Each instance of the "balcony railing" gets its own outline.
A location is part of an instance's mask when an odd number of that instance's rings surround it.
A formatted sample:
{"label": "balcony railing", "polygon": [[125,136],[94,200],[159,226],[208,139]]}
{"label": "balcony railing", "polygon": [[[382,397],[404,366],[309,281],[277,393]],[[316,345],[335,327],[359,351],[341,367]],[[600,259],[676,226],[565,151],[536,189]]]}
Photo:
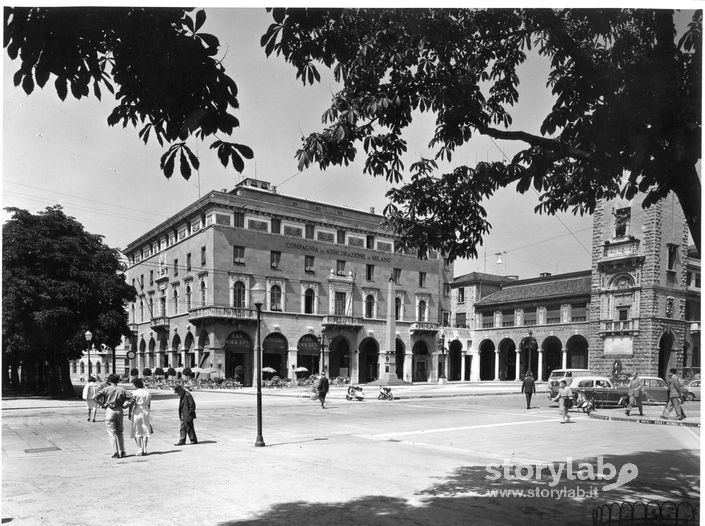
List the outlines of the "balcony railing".
{"label": "balcony railing", "polygon": [[355,328],[359,328],[363,326],[362,319],[357,317],[337,315],[329,315],[323,317],[322,321],[322,325],[327,326],[333,326]]}
{"label": "balcony railing", "polygon": [[155,331],[164,330],[168,331],[170,326],[169,318],[166,316],[159,316],[151,319],[150,327]]}
{"label": "balcony railing", "polygon": [[435,323],[427,322],[422,322],[416,321],[418,322],[413,322],[410,326],[410,333],[423,332],[430,332],[434,333],[439,331],[439,324]]}
{"label": "balcony railing", "polygon": [[634,333],[639,331],[639,322],[638,318],[633,320],[615,321],[608,320],[606,321],[600,321],[600,333]]}
{"label": "balcony railing", "polygon": [[202,322],[208,320],[218,320],[223,321],[238,320],[251,321],[256,322],[256,309],[242,308],[219,306],[204,306],[202,307],[192,308],[189,312],[189,322],[193,323],[198,322]]}

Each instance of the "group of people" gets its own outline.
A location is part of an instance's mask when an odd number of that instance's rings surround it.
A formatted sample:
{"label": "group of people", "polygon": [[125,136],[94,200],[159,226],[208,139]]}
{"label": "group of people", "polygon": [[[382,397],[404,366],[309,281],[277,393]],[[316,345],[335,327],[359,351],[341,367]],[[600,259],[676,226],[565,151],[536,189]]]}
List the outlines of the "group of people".
{"label": "group of people", "polygon": [[[686,416],[681,404],[684,396],[682,384],[675,368],[670,370],[667,383],[668,387],[667,402],[660,418],[670,418],[671,411],[675,413],[675,417],[679,420],[684,420]],[[643,400],[644,388],[643,381],[639,376],[637,372],[633,372],[630,376],[627,395],[629,400],[625,410],[626,416],[630,415],[633,408],[637,408],[640,416],[643,416]],[[574,398],[572,391],[565,380],[561,380],[557,395],[551,400],[559,402],[559,413],[561,417],[561,423],[570,422],[568,411],[572,406]],[[532,396],[536,391],[535,381],[531,371],[527,371],[522,383],[521,392],[525,394],[526,400],[526,409],[530,409]]]}
{"label": "group of people", "polygon": [[[136,456],[148,455],[148,443],[153,431],[150,418],[152,397],[141,379],[132,380],[135,390],[130,393],[119,385],[119,376],[114,374],[109,376],[105,385],[101,386],[96,383],[95,378],[90,377],[82,393],[88,407],[88,421],[94,422],[98,408],[105,408],[105,422],[113,453],[111,458],[122,458],[127,456],[124,443],[124,413],[127,409],[130,425],[130,436],[134,439],[138,450]],[[193,421],[196,417],[196,405],[191,393],[178,384],[173,390],[179,397],[180,440],[175,445],[180,446],[186,444],[186,437],[194,444],[198,443]]]}

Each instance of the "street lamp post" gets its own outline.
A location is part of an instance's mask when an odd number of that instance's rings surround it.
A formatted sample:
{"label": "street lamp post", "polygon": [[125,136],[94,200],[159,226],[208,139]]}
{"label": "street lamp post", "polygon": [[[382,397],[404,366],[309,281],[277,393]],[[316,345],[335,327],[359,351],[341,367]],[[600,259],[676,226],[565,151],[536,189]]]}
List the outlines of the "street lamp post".
{"label": "street lamp post", "polygon": [[439,348],[441,352],[441,364],[440,371],[439,380],[442,380],[446,378],[445,371],[445,334],[441,334],[438,341]]}
{"label": "street lamp post", "polygon": [[320,370],[321,374],[326,371],[325,364],[325,329],[322,329],[319,337],[318,338],[319,343],[320,359]]}
{"label": "street lamp post", "polygon": [[91,368],[90,351],[92,336],[93,336],[91,332],[87,330],[85,333],[85,337],[87,344],[88,369],[88,376],[90,379],[91,373]]}
{"label": "street lamp post", "polygon": [[255,443],[255,447],[264,447],[265,445],[262,434],[262,394],[261,390],[262,384],[262,367],[261,344],[261,311],[264,300],[265,289],[258,281],[252,289],[252,300],[256,308],[257,320],[256,351],[256,394],[257,416],[257,435]]}

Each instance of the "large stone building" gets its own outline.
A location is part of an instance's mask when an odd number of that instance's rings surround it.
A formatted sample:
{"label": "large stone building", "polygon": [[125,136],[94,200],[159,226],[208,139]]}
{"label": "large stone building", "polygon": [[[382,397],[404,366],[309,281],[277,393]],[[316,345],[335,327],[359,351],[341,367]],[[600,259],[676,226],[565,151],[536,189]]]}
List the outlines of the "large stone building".
{"label": "large stone building", "polygon": [[[594,213],[591,268],[584,271],[525,279],[474,272],[452,279],[452,265],[435,253],[427,261],[397,252],[391,234],[381,228],[381,215],[278,194],[266,183],[248,179],[229,192],[212,192],[134,241],[124,250],[129,262],[127,274],[140,295],[128,309],[134,336],[128,346],[136,353],[132,361],[123,358],[125,349],[119,350],[118,369],[181,366],[212,368],[226,378],[241,373],[245,384],[253,382],[257,322],[252,295],[256,283],[265,289],[261,329],[264,363],[280,376],[294,378],[299,368],[318,373],[324,366],[332,376],[345,376],[360,384],[376,378],[423,382],[446,378],[451,381],[518,380],[530,369],[542,380],[555,368],[588,368],[601,373],[637,370],[646,375],[664,376],[674,366],[687,377],[700,372],[700,257],[688,244],[687,226],[677,199],[672,195],[644,211],[639,200],[601,202]],[[103,350],[92,353],[93,368],[108,372],[111,352]],[[72,369],[77,379],[85,370],[85,358]]]}
{"label": "large stone building", "polygon": [[436,253],[424,261],[396,250],[394,237],[381,226],[381,215],[279,194],[267,183],[248,178],[230,191],[213,191],[134,241],[123,251],[128,260],[127,276],[138,292],[138,299],[129,306],[129,318],[134,336],[131,345],[136,355],[131,365],[139,369],[172,366],[208,368],[225,377],[238,377],[247,385],[255,380],[254,351],[257,337],[256,290],[265,289],[261,312],[261,341],[264,367],[281,377],[295,378],[298,372],[318,372],[324,367],[332,377],[345,376],[358,383],[393,376],[409,381],[436,381],[443,364],[439,363],[438,325],[450,317],[450,287],[453,266]]}
{"label": "large stone building", "polygon": [[452,327],[444,331],[449,342],[449,380],[512,380],[521,378],[528,368],[545,380],[552,369],[560,368],[587,368],[610,375],[616,372],[638,370],[644,375],[665,376],[668,369],[677,367],[686,377],[700,372],[700,257],[688,243],[688,230],[680,205],[672,195],[644,211],[639,200],[601,202],[593,216],[592,268],[582,272],[521,280],[476,273],[456,277],[452,285]]}

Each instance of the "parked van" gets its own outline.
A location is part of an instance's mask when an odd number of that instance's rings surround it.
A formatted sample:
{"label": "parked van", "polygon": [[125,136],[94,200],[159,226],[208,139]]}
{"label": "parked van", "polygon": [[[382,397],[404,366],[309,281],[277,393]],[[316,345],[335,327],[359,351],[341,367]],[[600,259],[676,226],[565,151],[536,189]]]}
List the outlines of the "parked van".
{"label": "parked van", "polygon": [[548,398],[551,399],[556,397],[562,380],[565,380],[569,385],[574,377],[585,376],[595,376],[597,374],[587,369],[556,369],[551,372],[548,381],[548,385],[549,389]]}

